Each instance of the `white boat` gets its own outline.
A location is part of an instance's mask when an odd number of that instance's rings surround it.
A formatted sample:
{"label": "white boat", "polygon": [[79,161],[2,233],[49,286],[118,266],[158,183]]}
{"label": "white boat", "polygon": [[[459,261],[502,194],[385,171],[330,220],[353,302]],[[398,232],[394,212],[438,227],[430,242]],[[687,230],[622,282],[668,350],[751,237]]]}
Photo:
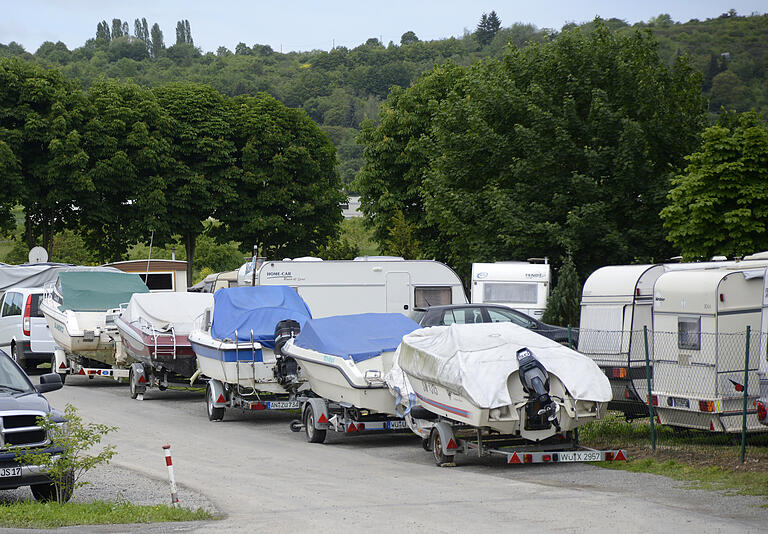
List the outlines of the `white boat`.
{"label": "white boat", "polygon": [[400,404],[411,409],[417,404],[441,418],[505,435],[514,435],[530,441],[544,440],[558,434],[564,435],[581,425],[595,420],[604,413],[604,404],[611,400],[611,389],[608,379],[591,359],[532,331],[511,323],[491,323],[487,324],[457,324],[420,329],[404,337],[392,370],[386,377],[388,384],[398,393]]}
{"label": "white boat", "polygon": [[314,393],[328,400],[348,405],[374,413],[395,414],[395,399],[383,379],[384,374],[391,369],[394,354],[404,335],[419,328],[418,324],[400,313],[368,313],[364,314],[335,316],[307,321],[297,337],[287,342],[282,351],[296,360]]}
{"label": "white boat", "polygon": [[120,338],[114,322],[134,293],[148,293],[149,289],[136,274],[130,274],[111,269],[100,269],[63,271],[59,273],[56,283],[47,285],[45,295],[40,305],[40,309],[46,318],[56,345],[68,354],[78,355],[110,365],[116,364],[115,349],[115,341]]}
{"label": "white boat", "polygon": [[296,381],[298,373],[285,372],[285,368],[274,369],[286,360],[275,354],[276,327],[283,321],[295,321],[299,329],[311,316],[309,308],[293,289],[287,286],[243,287],[223,288],[215,293],[212,322],[204,320],[200,327],[189,334],[188,339],[196,355],[198,368],[202,374],[221,383],[247,387],[254,391],[285,393],[292,389],[291,383]]}

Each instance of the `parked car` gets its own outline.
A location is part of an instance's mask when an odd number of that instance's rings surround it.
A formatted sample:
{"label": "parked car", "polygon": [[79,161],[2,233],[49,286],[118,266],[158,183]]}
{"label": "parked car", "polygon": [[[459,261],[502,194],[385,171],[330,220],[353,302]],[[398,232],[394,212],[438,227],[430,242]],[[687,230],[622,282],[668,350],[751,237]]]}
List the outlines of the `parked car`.
{"label": "parked car", "polygon": [[[31,448],[37,453],[62,454],[64,449],[52,447],[50,439],[45,430],[37,425],[37,418],[50,414],[54,421],[62,424],[66,423],[63,414],[53,409],[42,394],[60,389],[62,385],[60,376],[55,373],[40,375],[40,385],[34,386],[22,368],[4,352],[0,350],[0,490],[29,486],[36,500],[47,501],[56,499],[56,484],[50,479],[42,466],[20,463],[18,458],[25,448]],[[62,494],[66,501],[70,498],[74,482],[70,477],[66,477]]]}
{"label": "parked car", "polygon": [[54,342],[47,323],[39,307],[44,292],[44,288],[12,287],[5,291],[0,300],[0,349],[4,350],[27,371],[34,371],[40,363],[51,363],[54,351]]}
{"label": "parked car", "polygon": [[523,313],[504,306],[484,304],[455,304],[449,305],[432,306],[427,308],[415,308],[410,316],[423,327],[436,326],[441,325],[479,323],[511,322],[534,331],[555,341],[576,347],[578,339],[578,329],[571,329],[569,338],[569,328],[546,324]]}

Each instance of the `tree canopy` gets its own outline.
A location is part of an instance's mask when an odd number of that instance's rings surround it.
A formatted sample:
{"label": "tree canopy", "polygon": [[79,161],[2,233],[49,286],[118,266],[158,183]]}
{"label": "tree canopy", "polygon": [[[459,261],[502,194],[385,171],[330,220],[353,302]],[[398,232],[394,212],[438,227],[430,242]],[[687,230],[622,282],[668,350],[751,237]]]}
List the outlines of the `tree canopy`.
{"label": "tree canopy", "polygon": [[684,171],[673,179],[668,205],[661,213],[670,241],[676,245],[687,259],[707,258],[715,255],[736,256],[768,249],[768,124],[752,111],[736,117],[725,115],[720,124],[708,128],[703,135],[703,143],[700,149],[686,158],[688,163]]}

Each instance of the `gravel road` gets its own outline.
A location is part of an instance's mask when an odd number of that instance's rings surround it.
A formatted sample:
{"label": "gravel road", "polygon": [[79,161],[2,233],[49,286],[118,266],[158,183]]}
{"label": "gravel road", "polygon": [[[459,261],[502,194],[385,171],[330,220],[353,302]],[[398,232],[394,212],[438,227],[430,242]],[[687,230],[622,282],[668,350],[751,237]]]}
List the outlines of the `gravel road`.
{"label": "gravel road", "polygon": [[607,470],[584,464],[506,466],[501,460],[461,457],[457,468],[437,468],[416,437],[407,434],[357,437],[330,436],[326,445],[307,444],[303,435],[287,430],[293,414],[227,411],[224,422],[208,422],[201,393],[150,390],[143,401],[130,400],[126,386],[110,380],[69,377],[63,389],[46,395],[59,409],[72,402],[86,419],[120,426],[108,439],[119,448],[112,466],[93,473],[93,485],[78,492],[77,499],[121,497],[139,503],[164,503],[170,500],[162,445],[170,442],[182,505],[219,511],[225,517],[221,521],[150,526],[78,527],[77,532],[244,532],[256,529],[268,532],[354,530],[368,532],[427,529],[431,532],[452,532],[470,527],[473,532],[496,532],[500,529],[533,529],[546,532],[654,532],[676,530],[676,534],[716,532],[765,532],[768,514],[762,499],[692,489],[664,477]]}

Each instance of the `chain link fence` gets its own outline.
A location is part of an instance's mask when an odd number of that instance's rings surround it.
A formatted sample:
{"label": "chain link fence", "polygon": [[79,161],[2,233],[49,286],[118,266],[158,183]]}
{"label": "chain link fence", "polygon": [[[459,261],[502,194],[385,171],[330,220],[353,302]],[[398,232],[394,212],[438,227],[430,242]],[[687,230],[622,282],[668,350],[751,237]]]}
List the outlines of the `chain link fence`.
{"label": "chain link fence", "polygon": [[[714,465],[751,461],[768,465],[768,427],[760,422],[759,415],[768,423],[760,397],[760,359],[765,360],[768,335],[760,332],[702,333],[699,324],[693,319],[689,325],[681,321],[677,332],[643,330],[625,331],[580,330],[577,349],[594,360],[610,379],[613,399],[604,418],[583,428],[580,437],[585,444],[623,447],[641,453],[694,461],[700,459]],[[768,389],[768,381],[763,380],[763,390]]]}

